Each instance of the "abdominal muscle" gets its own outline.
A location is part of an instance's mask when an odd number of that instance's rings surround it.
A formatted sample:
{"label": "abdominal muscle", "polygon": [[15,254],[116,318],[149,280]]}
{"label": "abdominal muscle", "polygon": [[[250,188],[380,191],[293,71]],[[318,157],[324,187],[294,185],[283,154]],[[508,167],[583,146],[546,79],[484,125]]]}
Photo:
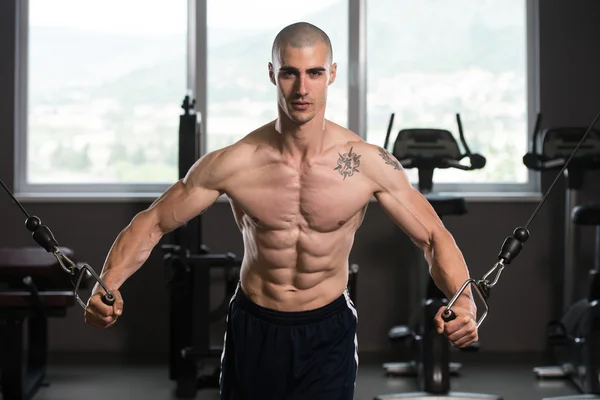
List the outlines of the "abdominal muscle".
{"label": "abdominal muscle", "polygon": [[348,257],[353,241],[353,235],[346,226],[332,232],[322,233],[312,231],[306,232],[299,228],[273,231],[263,231],[254,227],[246,227],[243,233],[245,248],[245,254],[241,272],[241,288],[252,301],[263,307],[281,311],[304,311],[311,310],[327,305],[339,297],[346,288],[348,276]]}

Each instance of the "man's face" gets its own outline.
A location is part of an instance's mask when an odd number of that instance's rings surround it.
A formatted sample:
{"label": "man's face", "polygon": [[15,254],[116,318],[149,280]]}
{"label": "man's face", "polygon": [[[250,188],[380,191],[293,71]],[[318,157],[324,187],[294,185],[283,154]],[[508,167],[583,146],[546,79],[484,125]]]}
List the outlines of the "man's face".
{"label": "man's face", "polygon": [[320,113],[324,114],[327,97],[328,86],[334,82],[336,74],[336,64],[329,65],[327,46],[323,43],[319,42],[311,47],[297,48],[287,46],[279,50],[279,57],[275,56],[273,63],[269,63],[269,73],[271,81],[278,89],[278,105],[293,122],[303,124],[311,120]]}

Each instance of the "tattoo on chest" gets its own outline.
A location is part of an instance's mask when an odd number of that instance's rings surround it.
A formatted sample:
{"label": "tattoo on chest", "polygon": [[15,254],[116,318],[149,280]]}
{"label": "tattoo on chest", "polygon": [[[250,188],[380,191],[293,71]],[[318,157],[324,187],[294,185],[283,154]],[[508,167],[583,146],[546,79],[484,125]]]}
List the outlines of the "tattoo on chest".
{"label": "tattoo on chest", "polygon": [[344,178],[344,181],[348,176],[353,176],[355,172],[359,172],[360,160],[361,155],[353,152],[353,148],[350,148],[349,153],[340,154],[337,162],[337,166],[333,169],[338,171]]}
{"label": "tattoo on chest", "polygon": [[399,161],[388,152],[384,149],[380,147],[379,148],[379,154],[383,159],[386,164],[394,167],[394,169],[399,170],[401,169],[401,165],[400,165]]}

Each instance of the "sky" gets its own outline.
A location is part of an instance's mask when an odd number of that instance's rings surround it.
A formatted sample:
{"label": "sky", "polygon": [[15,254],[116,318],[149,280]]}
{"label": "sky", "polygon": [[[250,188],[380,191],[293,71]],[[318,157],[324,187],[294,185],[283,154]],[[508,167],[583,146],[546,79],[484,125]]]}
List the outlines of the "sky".
{"label": "sky", "polygon": [[[98,32],[127,33],[184,33],[186,29],[187,0],[29,0],[30,25],[38,27],[66,27]],[[262,29],[280,26],[284,23],[295,21],[337,2],[346,0],[305,0],[300,3],[290,3],[278,0],[208,0],[208,24],[209,28]]]}

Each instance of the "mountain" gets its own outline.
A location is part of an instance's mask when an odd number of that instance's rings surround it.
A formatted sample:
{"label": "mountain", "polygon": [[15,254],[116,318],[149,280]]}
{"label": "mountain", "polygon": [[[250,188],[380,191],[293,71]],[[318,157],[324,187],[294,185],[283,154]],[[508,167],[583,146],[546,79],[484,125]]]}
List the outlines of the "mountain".
{"label": "mountain", "polygon": [[[499,181],[513,180],[519,170],[510,157],[524,146],[526,121],[524,27],[525,0],[368,0],[367,5],[368,139],[381,144],[390,112],[396,112],[396,124],[430,124],[455,130],[454,113],[461,111],[471,146],[491,156],[484,173]],[[171,115],[186,93],[187,66],[186,35],[106,34],[63,28],[31,27],[29,35],[29,78],[30,130],[34,139],[27,144],[35,155],[32,170],[44,177],[52,160],[65,157],[52,147],[72,153],[83,152],[79,160],[92,160],[94,170],[108,174],[106,179],[141,174],[152,182],[159,167],[157,152],[167,154],[169,171],[175,171],[176,150],[175,136],[164,137],[176,129],[177,115]],[[209,147],[216,148],[226,145],[275,115],[275,89],[269,82],[267,67],[273,39],[287,21],[274,28],[261,27],[257,16],[247,15],[256,19],[256,29],[210,29],[208,33],[208,95],[210,128]],[[331,38],[338,69],[337,81],[331,89],[329,111],[336,114],[336,122],[345,123],[348,71],[348,18],[347,1],[341,0],[302,19],[323,28]],[[128,147],[135,158],[124,152],[117,163],[113,141]],[[143,168],[132,164],[134,159],[155,160]],[[105,172],[107,159],[114,160],[109,166],[121,172]],[[275,16],[263,15],[273,21]],[[68,174],[83,171],[69,170]]]}
{"label": "mountain", "polygon": [[[526,56],[522,50],[523,23],[515,13],[516,7],[507,5],[509,1],[479,0],[476,4],[471,0],[381,0],[368,3],[368,72],[370,77],[389,76],[411,71],[432,72],[446,72],[476,66],[494,73],[513,70],[515,65],[523,65]],[[93,87],[92,94],[128,96],[133,103],[163,99],[179,102],[185,93],[186,39],[184,35],[154,36],[110,35],[57,28],[33,28],[30,35],[30,76],[33,101],[64,96],[66,87]],[[208,61],[210,101],[236,101],[235,96],[254,96],[258,100],[270,100],[273,93],[262,89],[268,80],[267,69],[272,41],[279,28],[255,31],[218,29],[209,31],[209,44],[210,52]],[[334,58],[339,62],[338,83],[347,81],[347,4],[341,1],[320,11],[306,20],[324,28],[330,34],[334,47]],[[509,0],[512,4],[522,4],[522,0]]]}

